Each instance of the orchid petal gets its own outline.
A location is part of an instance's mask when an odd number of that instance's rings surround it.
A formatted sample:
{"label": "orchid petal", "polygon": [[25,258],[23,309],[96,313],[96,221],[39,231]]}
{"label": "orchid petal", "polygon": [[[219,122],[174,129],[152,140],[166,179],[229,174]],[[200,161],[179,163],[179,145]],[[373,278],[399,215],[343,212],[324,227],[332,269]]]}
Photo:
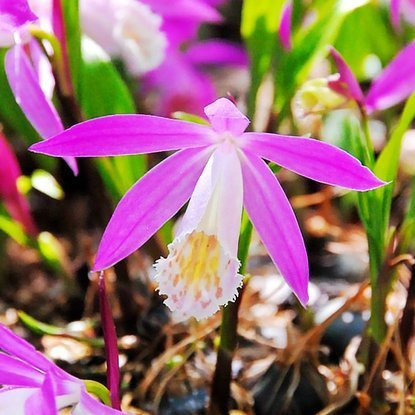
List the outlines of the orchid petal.
{"label": "orchid petal", "polygon": [[35,393],[39,389],[33,388],[11,388],[5,387],[0,389],[0,415],[26,415],[25,410],[25,406],[27,399]]}
{"label": "orchid petal", "polygon": [[332,48],[331,47],[330,52],[331,56],[333,59],[339,72],[340,78],[336,80],[329,81],[329,86],[336,92],[347,97],[354,99],[358,104],[363,103],[364,99],[364,95],[362,91],[359,83],[348,65],[344,59],[336,49]]}
{"label": "orchid petal", "polygon": [[209,127],[194,123],[148,115],[112,115],[89,120],[76,125],[48,140],[34,144],[29,150],[53,156],[65,156],[88,157],[139,154],[175,150],[182,148],[189,148],[205,146],[213,143]]}
{"label": "orchid petal", "polygon": [[297,220],[286,196],[278,181],[264,161],[248,152],[244,152],[244,156],[242,160],[242,168],[244,183],[244,205],[251,220],[273,261],[290,287],[304,306],[308,301],[308,281],[309,275],[307,254]]}
{"label": "orchid petal", "polygon": [[39,352],[29,343],[15,334],[4,325],[0,324],[0,350],[2,350],[8,354],[16,357],[45,372],[47,372],[50,368],[55,366],[54,364]]}
{"label": "orchid petal", "polygon": [[174,7],[164,0],[142,0],[146,3],[157,13],[168,19],[188,20],[198,22],[203,22],[218,23],[222,21],[222,17],[218,11],[210,5],[205,3],[203,0],[176,0]]}
{"label": "orchid petal", "polygon": [[37,387],[43,384],[44,374],[27,363],[12,356],[0,353],[0,385],[20,386],[31,387]]}
{"label": "orchid petal", "polygon": [[249,62],[248,56],[245,50],[239,46],[233,43],[215,39],[212,39],[201,42],[195,43],[188,48],[185,53],[186,58],[194,65],[225,65],[246,66]]}
{"label": "orchid petal", "polygon": [[415,40],[402,50],[382,72],[377,79],[373,82],[365,100],[366,112],[371,113],[377,110],[383,110],[393,106],[406,99],[415,89]]}
{"label": "orchid petal", "polygon": [[55,78],[54,78],[51,64],[49,60],[44,53],[39,44],[36,40],[33,39],[27,44],[30,49],[30,54],[31,60],[33,64],[34,72],[36,75],[41,89],[47,98],[51,101],[55,86]]}
{"label": "orchid petal", "polygon": [[282,46],[287,51],[291,50],[292,46],[291,36],[292,24],[292,17],[293,5],[292,0],[288,0],[284,5],[281,18],[279,29],[279,35]]}
{"label": "orchid petal", "polygon": [[28,23],[33,22],[37,19],[36,15],[32,12],[30,8],[27,0],[0,0],[0,26],[6,26],[11,28],[16,29]]}
{"label": "orchid petal", "polygon": [[401,4],[402,0],[391,0],[390,7],[391,20],[393,25],[395,29],[399,29],[400,27],[400,22]]}
{"label": "orchid petal", "polygon": [[[52,103],[45,95],[40,86],[35,72],[24,50],[22,45],[16,45],[7,52],[5,60],[5,67],[8,79],[16,100],[28,119],[39,133],[45,139],[57,134],[63,130],[63,126],[58,114]],[[71,158],[64,159],[77,175],[77,170],[76,161]]]}
{"label": "orchid petal", "polygon": [[237,256],[238,239],[240,231],[243,200],[243,189],[241,167],[236,150],[231,146],[219,146],[209,160],[196,185],[176,238],[169,246],[169,255],[157,261],[155,265],[156,271],[155,279],[158,283],[159,292],[168,296],[164,303],[175,313],[176,318],[185,319],[192,316],[198,319],[206,318],[216,312],[220,307],[235,299],[243,277],[237,273],[240,265]]}
{"label": "orchid petal", "polygon": [[134,185],[119,203],[103,235],[98,251],[94,267],[94,271],[106,269],[127,256],[139,248],[168,220],[178,211],[189,198],[210,154],[211,149],[187,149],[179,152],[169,157],[151,170]]}
{"label": "orchid petal", "polygon": [[214,130],[219,133],[229,133],[238,136],[244,132],[250,123],[249,119],[243,114],[239,110],[228,98],[219,98],[214,102],[205,107],[204,111],[210,122]]}
{"label": "orchid petal", "polygon": [[86,391],[82,391],[79,403],[75,407],[72,412],[72,415],[122,415],[122,412],[111,408],[104,405],[89,395]]}
{"label": "orchid petal", "polygon": [[309,138],[262,133],[244,133],[243,138],[243,148],[262,157],[308,178],[324,183],[360,191],[370,190],[386,184],[379,179],[366,167],[361,164],[359,160],[342,150],[328,143]]}
{"label": "orchid petal", "polygon": [[57,415],[57,409],[55,397],[55,387],[54,380],[51,374],[47,372],[44,378],[44,381],[40,389],[28,398],[25,403],[25,411],[26,415],[40,414],[45,415]]}
{"label": "orchid petal", "polygon": [[0,166],[0,198],[2,199],[7,210],[13,219],[21,223],[29,235],[37,235],[37,228],[31,215],[29,205],[26,199],[19,193],[17,186],[17,180],[21,175],[20,167],[14,154],[5,137],[0,132],[0,157],[1,161]]}

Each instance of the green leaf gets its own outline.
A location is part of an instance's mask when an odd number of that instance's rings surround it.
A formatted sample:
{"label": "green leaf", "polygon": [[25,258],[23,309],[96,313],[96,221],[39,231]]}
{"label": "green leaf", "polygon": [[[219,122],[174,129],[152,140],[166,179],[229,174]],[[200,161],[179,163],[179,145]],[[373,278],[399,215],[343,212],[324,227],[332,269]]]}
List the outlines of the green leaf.
{"label": "green leaf", "polygon": [[19,244],[23,246],[26,246],[30,244],[30,239],[25,232],[22,226],[17,222],[16,222],[5,213],[0,210],[0,230],[13,239]]}
{"label": "green leaf", "polygon": [[246,44],[250,56],[251,68],[251,82],[250,95],[248,105],[248,113],[251,118],[254,112],[256,96],[260,85],[265,75],[271,68],[273,54],[277,41],[277,33],[284,0],[244,0],[243,4],[242,13],[241,32]]}
{"label": "green leaf", "polygon": [[409,128],[415,116],[415,92],[407,101],[398,124],[394,130],[390,139],[381,153],[375,164],[374,172],[378,177],[387,182],[392,182],[392,183],[376,190],[376,202],[374,207],[379,209],[379,214],[382,219],[380,226],[385,233],[389,223],[390,211],[394,186],[393,182],[396,178],[398,170],[402,141],[404,134]]}
{"label": "green leaf", "polygon": [[[368,72],[366,68],[368,61],[368,57],[376,55],[383,64],[387,64],[398,50],[398,44],[397,39],[388,28],[390,17],[386,14],[382,14],[378,4],[371,3],[357,9],[346,17],[336,40],[335,46],[347,61],[355,75],[362,80],[368,79]],[[359,28],[359,37],[357,42],[351,41],[356,35],[356,28]]]}
{"label": "green leaf", "polygon": [[69,62],[69,67],[72,84],[74,88],[76,96],[80,99],[80,81],[82,60],[81,51],[81,32],[80,25],[79,4],[79,0],[60,0],[61,2],[64,18],[66,43]]}
{"label": "green leaf", "polygon": [[[127,86],[106,53],[94,42],[84,38],[82,44],[83,64],[81,82],[81,98],[80,102],[82,111],[86,118],[92,118],[106,115],[128,113],[135,113],[135,105]],[[99,170],[108,189],[115,201],[119,200],[125,193],[147,170],[146,156],[142,155],[126,156],[102,159],[97,160]]]}
{"label": "green leaf", "polygon": [[46,335],[63,337],[72,339],[80,342],[89,344],[92,347],[101,348],[105,347],[104,339],[100,338],[89,338],[76,335],[70,333],[67,329],[52,325],[44,323],[34,318],[28,314],[22,311],[18,311],[18,316],[21,322],[30,330],[34,333],[38,335]]}
{"label": "green leaf", "polygon": [[35,319],[29,315],[22,311],[18,311],[18,316],[22,323],[30,330],[34,333],[41,335],[53,335],[51,336],[61,335],[65,333],[63,329],[56,326],[51,325],[43,323]]}
{"label": "green leaf", "polygon": [[58,273],[65,273],[64,267],[62,265],[62,261],[64,257],[64,252],[62,247],[60,243],[51,233],[47,232],[42,232],[38,235],[37,242],[37,247],[40,254],[42,258],[51,269]]}
{"label": "green leaf", "polygon": [[92,394],[99,398],[104,404],[111,407],[111,403],[110,392],[105,386],[98,382],[93,380],[84,380],[85,386],[87,391]]}
{"label": "green leaf", "polygon": [[277,113],[286,111],[297,87],[305,81],[309,74],[316,59],[326,54],[328,45],[333,43],[336,37],[340,27],[348,11],[344,11],[340,6],[341,2],[334,0],[327,0],[324,7],[315,11],[316,17],[312,25],[303,27],[295,34],[293,44],[293,49],[288,53],[281,54],[277,60],[275,74],[275,88],[277,92],[275,99],[275,109]]}

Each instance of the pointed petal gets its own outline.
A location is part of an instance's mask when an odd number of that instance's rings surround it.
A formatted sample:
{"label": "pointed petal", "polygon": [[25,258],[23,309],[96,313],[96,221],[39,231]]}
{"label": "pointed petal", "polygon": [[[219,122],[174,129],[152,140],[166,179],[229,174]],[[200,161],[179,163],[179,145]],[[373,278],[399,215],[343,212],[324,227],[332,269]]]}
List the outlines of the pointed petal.
{"label": "pointed petal", "polygon": [[23,361],[11,356],[1,353],[0,354],[0,385],[14,386],[37,387],[43,384],[44,378],[44,374]]}
{"label": "pointed petal", "polygon": [[211,129],[204,125],[178,120],[148,115],[112,115],[89,120],[76,125],[48,140],[34,144],[29,150],[53,156],[67,156],[86,157],[124,155],[175,150],[185,148],[199,147],[212,144]]}
{"label": "pointed petal", "polygon": [[25,411],[26,415],[38,414],[47,415],[57,415],[57,409],[55,397],[55,389],[54,380],[50,373],[47,373],[42,384],[41,388],[27,399],[25,405]]}
{"label": "pointed petal", "polygon": [[188,48],[185,53],[186,58],[194,65],[226,65],[245,66],[249,64],[248,56],[245,50],[238,45],[234,43],[216,39],[212,39],[201,42],[195,43]]}
{"label": "pointed petal", "polygon": [[330,144],[314,139],[263,133],[245,133],[242,138],[243,148],[262,157],[308,178],[324,183],[360,191],[370,190],[386,184],[375,176],[368,168],[364,166],[355,158],[344,151]]}
{"label": "pointed petal", "polygon": [[329,81],[329,85],[334,91],[354,100],[359,103],[363,103],[364,99],[364,95],[362,91],[359,83],[348,65],[344,59],[336,49],[330,48],[330,53],[337,67],[340,76],[338,80]]}
{"label": "pointed petal", "polygon": [[383,110],[393,106],[405,100],[415,89],[415,40],[402,50],[383,71],[373,83],[366,97],[365,104],[368,113],[379,110]]}
{"label": "pointed petal", "polygon": [[[41,136],[45,139],[57,134],[63,130],[63,126],[58,114],[52,103],[45,95],[40,86],[35,72],[24,50],[22,45],[16,45],[7,52],[5,60],[5,67],[9,83],[17,102],[29,120]],[[64,159],[75,173],[77,174],[76,162],[72,159]]]}
{"label": "pointed petal", "polygon": [[102,271],[99,277],[99,299],[101,319],[102,328],[105,342],[105,348],[107,368],[107,383],[111,399],[112,407],[116,409],[120,409],[120,381],[119,358],[116,329],[107,295],[104,273]]}
{"label": "pointed petal", "polygon": [[36,393],[37,389],[35,388],[0,388],[0,415],[27,415],[25,411],[25,404],[28,398],[35,393]]}
{"label": "pointed petal", "polygon": [[30,344],[26,341],[15,334],[4,325],[0,324],[0,350],[2,350],[10,355],[14,356],[44,372],[46,372],[52,368],[50,367],[57,367],[49,360],[39,352]]}
{"label": "pointed petal", "polygon": [[291,38],[292,22],[292,17],[293,5],[292,0],[287,0],[283,8],[279,30],[279,35],[282,46],[287,51],[291,50],[292,46]]}
{"label": "pointed petal", "polygon": [[228,98],[220,98],[219,99],[205,107],[204,111],[210,122],[214,130],[219,133],[223,133],[227,132],[237,136],[242,134],[248,126],[250,122],[248,118],[243,114],[239,110]]}
{"label": "pointed petal", "polygon": [[287,198],[277,179],[265,163],[255,155],[245,152],[242,161],[242,168],[244,183],[244,205],[251,220],[273,261],[302,304],[305,305],[308,301],[308,282],[309,276],[308,261],[303,239],[296,218]]}
{"label": "pointed petal", "polygon": [[168,220],[178,211],[189,198],[204,167],[210,155],[211,149],[187,149],[174,154],[152,169],[134,185],[119,203],[103,235],[98,251],[94,267],[94,271],[106,269],[127,256],[139,248]]}

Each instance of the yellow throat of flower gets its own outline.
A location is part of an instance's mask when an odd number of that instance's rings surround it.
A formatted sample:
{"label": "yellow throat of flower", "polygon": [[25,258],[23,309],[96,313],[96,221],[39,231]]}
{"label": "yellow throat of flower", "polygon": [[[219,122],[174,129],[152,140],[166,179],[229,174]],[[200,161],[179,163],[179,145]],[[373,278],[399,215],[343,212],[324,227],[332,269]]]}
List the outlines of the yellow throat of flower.
{"label": "yellow throat of flower", "polygon": [[210,235],[200,230],[195,230],[190,233],[178,238],[169,245],[169,254],[167,258],[161,258],[156,264],[156,279],[159,284],[159,292],[169,296],[165,303],[174,311],[183,318],[194,316],[200,319],[212,314],[222,305],[233,299],[237,293],[237,289],[241,283],[241,277],[237,273],[239,266],[239,261],[226,253],[216,235]]}

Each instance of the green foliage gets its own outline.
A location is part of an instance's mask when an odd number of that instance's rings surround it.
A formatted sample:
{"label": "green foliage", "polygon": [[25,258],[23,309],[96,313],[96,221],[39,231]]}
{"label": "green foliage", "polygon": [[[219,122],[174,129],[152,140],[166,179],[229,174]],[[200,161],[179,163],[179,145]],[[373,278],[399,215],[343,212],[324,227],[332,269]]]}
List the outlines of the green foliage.
{"label": "green foliage", "polygon": [[80,90],[81,62],[82,62],[81,55],[81,35],[79,11],[79,0],[60,0],[61,2],[64,17],[65,27],[66,43],[68,59],[71,81],[77,97],[79,98],[80,94]]}
{"label": "green foliage", "polygon": [[284,2],[283,0],[244,0],[243,5],[242,13],[241,32],[244,39],[250,56],[251,66],[251,82],[250,95],[248,105],[248,114],[252,116],[255,109],[255,103],[258,90],[265,75],[271,69],[271,65],[276,46],[277,33],[279,25],[281,13]]}
{"label": "green foliage", "polygon": [[[82,46],[83,57],[81,83],[81,98],[80,102],[82,111],[86,118],[92,118],[112,114],[135,113],[136,111],[133,99],[126,84],[111,61],[102,49],[91,41],[83,41]],[[146,156],[139,155],[135,156],[128,156],[98,159],[97,164],[102,177],[114,200],[118,201],[133,184],[139,178],[146,172],[147,167]]]}
{"label": "green foliage", "polygon": [[315,16],[311,24],[301,26],[293,37],[293,46],[292,50],[286,53],[281,53],[276,57],[275,70],[275,111],[283,117],[287,112],[292,98],[297,88],[307,79],[314,64],[317,58],[324,56],[327,52],[327,46],[334,43],[344,19],[353,12],[352,8],[345,7],[344,0],[328,0],[322,3],[317,1],[312,12]]}
{"label": "green foliage", "polygon": [[[393,34],[392,30],[387,30],[390,26],[388,13],[381,13],[379,5],[372,3],[366,5],[357,9],[346,17],[342,25],[335,43],[335,46],[343,56],[351,67],[354,74],[360,79],[364,80],[368,78],[365,66],[368,56],[375,56],[379,58],[381,63],[384,65],[398,52],[398,43],[396,38]],[[357,32],[356,28],[358,28],[358,41],[357,38]],[[356,41],[351,41],[351,39],[356,39]]]}

